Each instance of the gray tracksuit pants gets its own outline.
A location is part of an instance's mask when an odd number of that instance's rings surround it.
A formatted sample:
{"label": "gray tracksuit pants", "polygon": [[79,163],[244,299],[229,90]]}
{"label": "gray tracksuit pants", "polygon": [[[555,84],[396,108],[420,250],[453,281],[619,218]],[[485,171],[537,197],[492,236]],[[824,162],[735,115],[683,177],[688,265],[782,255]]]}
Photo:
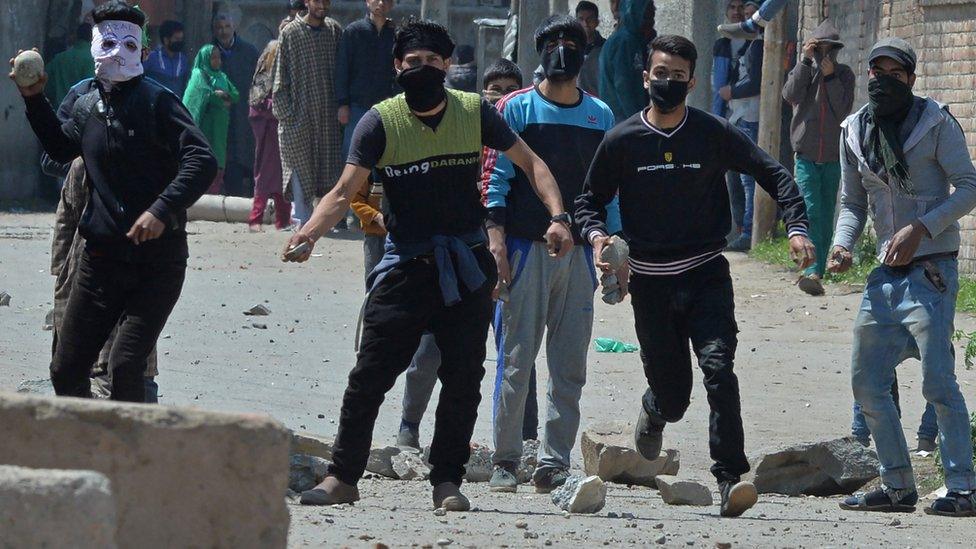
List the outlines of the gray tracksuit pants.
{"label": "gray tracksuit pants", "polygon": [[540,447],[539,468],[568,468],[580,421],[580,398],[586,378],[586,357],[592,330],[594,293],[596,284],[591,247],[575,246],[572,253],[561,259],[549,258],[545,243],[510,237],[507,243],[512,279],[507,300],[497,304],[494,330],[498,355],[493,404],[494,463],[518,462],[522,454],[522,425],[530,375],[545,332],[549,375],[543,443]]}

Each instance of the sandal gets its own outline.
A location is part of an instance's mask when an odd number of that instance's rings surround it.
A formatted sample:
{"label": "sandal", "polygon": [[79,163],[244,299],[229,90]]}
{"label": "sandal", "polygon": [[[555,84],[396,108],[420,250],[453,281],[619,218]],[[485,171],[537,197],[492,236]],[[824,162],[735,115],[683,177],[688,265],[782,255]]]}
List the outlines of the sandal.
{"label": "sandal", "polygon": [[925,514],[953,517],[971,517],[976,516],[976,492],[971,491],[967,493],[963,493],[954,491],[949,491],[946,496],[937,499],[928,507],[924,509]]}
{"label": "sandal", "polygon": [[915,511],[915,506],[918,500],[918,496],[916,490],[896,490],[883,486],[873,491],[854,495],[844,500],[840,505],[840,509],[855,511],[880,512],[900,512],[909,513]]}

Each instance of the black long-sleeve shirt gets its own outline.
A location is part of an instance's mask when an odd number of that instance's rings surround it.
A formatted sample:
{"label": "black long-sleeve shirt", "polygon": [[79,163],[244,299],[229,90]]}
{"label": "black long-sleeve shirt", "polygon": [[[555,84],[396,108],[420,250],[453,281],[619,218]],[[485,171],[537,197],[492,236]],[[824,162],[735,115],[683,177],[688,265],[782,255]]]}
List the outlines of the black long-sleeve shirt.
{"label": "black long-sleeve shirt", "polygon": [[790,173],[740,131],[725,120],[690,107],[677,128],[663,130],[650,126],[641,111],[609,131],[599,147],[586,177],[583,194],[576,199],[576,218],[587,240],[595,234],[606,234],[606,207],[618,194],[623,233],[631,252],[631,268],[636,273],[651,275],[669,275],[684,272],[718,255],[726,245],[725,238],[731,228],[730,203],[725,181],[725,172],[731,170],[752,175],[760,186],[782,206],[789,235],[806,234],[807,220],[803,199]]}
{"label": "black long-sleeve shirt", "polygon": [[[89,116],[81,114],[80,98],[87,99],[97,85],[94,81],[85,81],[70,89],[57,115],[45,96],[39,94],[25,99],[28,120],[46,152],[55,161],[68,162],[81,155],[92,185],[92,195],[81,219],[79,230],[86,240],[88,249],[120,260],[138,262],[161,262],[187,259],[188,253],[185,230],[186,210],[204,193],[216,174],[216,160],[206,140],[179,99],[171,92],[151,80],[139,77],[120,84],[108,95],[104,110],[94,105]],[[127,239],[126,235],[138,217],[147,210],[167,226],[160,237],[137,246]]]}
{"label": "black long-sleeve shirt", "polygon": [[339,43],[335,72],[335,92],[337,104],[341,106],[354,105],[368,109],[377,103],[394,95],[395,87],[395,73],[393,65],[393,51],[395,28],[393,22],[388,20],[379,32],[368,15],[366,17],[355,21],[345,28]]}

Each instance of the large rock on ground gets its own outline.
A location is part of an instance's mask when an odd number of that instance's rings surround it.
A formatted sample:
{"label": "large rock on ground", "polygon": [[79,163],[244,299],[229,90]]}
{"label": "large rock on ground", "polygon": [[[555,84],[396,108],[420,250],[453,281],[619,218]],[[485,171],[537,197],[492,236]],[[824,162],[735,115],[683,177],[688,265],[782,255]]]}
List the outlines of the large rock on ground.
{"label": "large rock on ground", "polygon": [[798,444],[781,450],[763,455],[753,461],[752,479],[760,493],[776,493],[794,496],[801,495],[826,496],[844,494],[850,494],[878,476],[878,459],[874,451],[861,445],[852,438],[848,437],[822,442]]}
{"label": "large rock on ground", "polygon": [[327,460],[331,460],[333,451],[334,441],[332,438],[326,437],[303,431],[294,431],[291,436],[291,454],[303,454],[318,457]]}
{"label": "large rock on ground", "polygon": [[580,475],[572,475],[563,485],[552,492],[551,498],[553,503],[560,509],[573,513],[597,513],[605,506],[607,490],[606,484],[597,476],[584,477]]}
{"label": "large rock on ground", "polygon": [[40,469],[31,469],[13,466],[0,466],[0,544],[4,547],[70,547],[78,549],[116,548],[116,505],[111,492],[109,479],[103,474],[91,471]]}
{"label": "large rock on ground", "polygon": [[424,462],[419,452],[414,452],[404,451],[392,457],[391,461],[392,467],[395,473],[400,480],[426,480],[429,476],[430,471],[428,466]]}
{"label": "large rock on ground", "polygon": [[671,449],[665,450],[658,459],[651,461],[646,459],[635,449],[633,439],[634,425],[621,421],[614,421],[595,424],[584,430],[581,439],[581,449],[586,475],[596,475],[605,481],[655,487],[655,477],[659,475],[677,475],[680,464],[679,452]]}
{"label": "large rock on ground", "polygon": [[366,470],[372,473],[380,475],[388,478],[399,479],[393,467],[392,458],[402,452],[400,448],[392,446],[385,447],[377,447],[371,449],[367,461]]}
{"label": "large rock on ground", "polygon": [[293,454],[290,459],[290,466],[289,473],[288,488],[298,493],[314,488],[317,484],[324,480],[329,462],[317,456],[313,456],[304,454]]}
{"label": "large rock on ground", "polygon": [[655,480],[657,487],[664,502],[671,505],[711,506],[713,501],[710,489],[701,483],[692,480],[682,479],[676,476],[668,475],[658,475]]}
{"label": "large rock on ground", "polygon": [[[118,525],[115,541],[121,547],[144,547],[147,543],[159,547],[285,547],[289,517],[282,492],[288,481],[289,431],[265,415],[216,413],[189,409],[66,398],[48,398],[5,393],[0,394],[0,463],[42,468],[95,470],[109,478],[117,506]],[[93,514],[87,510],[82,514],[89,519]]]}

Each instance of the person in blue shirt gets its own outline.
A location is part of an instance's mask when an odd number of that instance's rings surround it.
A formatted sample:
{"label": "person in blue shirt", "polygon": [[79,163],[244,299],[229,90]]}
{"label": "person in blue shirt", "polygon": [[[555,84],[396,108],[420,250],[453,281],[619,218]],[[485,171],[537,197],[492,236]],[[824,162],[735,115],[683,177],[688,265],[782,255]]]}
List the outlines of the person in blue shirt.
{"label": "person in blue shirt", "polygon": [[[499,284],[494,326],[498,356],[493,405],[494,467],[489,489],[496,492],[516,492],[517,486],[516,466],[522,457],[522,430],[531,374],[546,328],[549,381],[544,437],[533,479],[537,493],[548,493],[566,481],[580,420],[579,402],[586,377],[586,360],[593,322],[593,295],[597,285],[591,249],[587,246],[574,246],[573,251],[560,259],[549,255],[544,237],[552,219],[531,185],[529,176],[504,154],[491,151],[485,164],[484,189],[487,208],[490,248],[498,266]],[[508,95],[496,104],[508,124],[550,168],[557,182],[564,203],[571,203],[582,191],[586,171],[605,133],[614,126],[614,115],[606,104],[578,89],[578,77],[584,60],[587,41],[584,29],[575,18],[563,14],[547,18],[534,34],[545,77],[538,85]],[[584,242],[575,224],[571,229],[577,244]]]}
{"label": "person in blue shirt", "polygon": [[182,97],[184,93],[192,67],[184,52],[184,27],[179,21],[167,20],[160,25],[159,30],[160,46],[152,52],[143,64],[146,75],[174,92],[177,96]]}

